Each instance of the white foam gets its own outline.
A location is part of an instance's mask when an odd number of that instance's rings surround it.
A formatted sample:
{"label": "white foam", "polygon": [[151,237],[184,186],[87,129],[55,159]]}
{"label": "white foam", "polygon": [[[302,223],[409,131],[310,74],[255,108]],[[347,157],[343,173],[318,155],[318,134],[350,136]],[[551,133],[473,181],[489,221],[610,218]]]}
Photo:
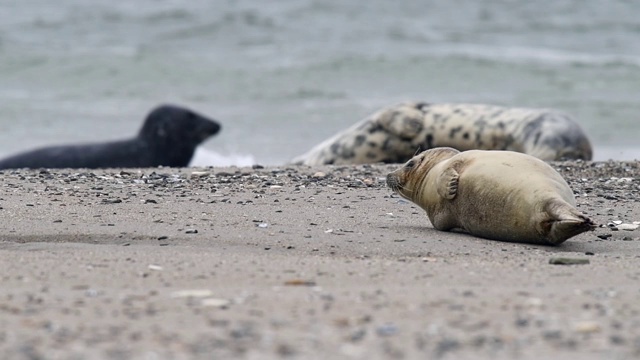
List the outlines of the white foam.
{"label": "white foam", "polygon": [[189,166],[194,167],[216,166],[217,167],[235,166],[242,167],[251,166],[255,164],[255,160],[252,154],[229,154],[225,155],[205,149],[201,147],[198,147],[189,165]]}

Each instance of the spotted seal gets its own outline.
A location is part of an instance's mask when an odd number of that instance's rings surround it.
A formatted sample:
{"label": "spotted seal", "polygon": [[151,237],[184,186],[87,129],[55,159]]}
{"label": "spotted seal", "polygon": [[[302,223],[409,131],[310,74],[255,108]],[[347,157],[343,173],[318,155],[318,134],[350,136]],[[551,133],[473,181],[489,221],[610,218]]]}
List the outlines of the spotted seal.
{"label": "spotted seal", "polygon": [[514,108],[477,104],[431,104],[414,102],[401,104],[383,109],[319,144],[306,153],[293,159],[293,163],[311,165],[334,164],[356,164],[382,162],[387,163],[401,163],[412,157],[417,151],[438,147],[452,147],[462,151],[474,149],[489,150],[507,150],[526,153],[546,161],[566,159],[577,159],[590,160],[592,156],[591,144],[582,129],[571,117],[558,111],[546,109]]}
{"label": "spotted seal", "polygon": [[459,229],[476,236],[503,241],[558,245],[571,237],[595,228],[593,221],[576,209],[576,202],[572,191],[561,175],[545,162],[529,155],[508,151],[494,151],[472,150],[463,152],[450,148],[434,148],[421,153],[387,176],[387,184],[392,190],[423,208],[436,229],[445,231]]}
{"label": "spotted seal", "polygon": [[131,167],[155,167],[159,166],[178,167],[184,167],[188,165],[196,148],[200,143],[220,130],[220,124],[214,121],[185,108],[171,105],[161,105],[150,112],[137,136],[131,139],[93,144],[69,145],[46,147],[22,153],[0,160],[0,169],[23,168],[100,168]]}

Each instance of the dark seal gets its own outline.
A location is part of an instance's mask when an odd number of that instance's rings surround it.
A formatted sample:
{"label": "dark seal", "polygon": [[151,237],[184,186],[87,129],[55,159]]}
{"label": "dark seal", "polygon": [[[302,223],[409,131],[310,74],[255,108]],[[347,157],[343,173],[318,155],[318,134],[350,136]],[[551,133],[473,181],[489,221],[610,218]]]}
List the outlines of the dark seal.
{"label": "dark seal", "polygon": [[101,143],[58,146],[46,147],[22,153],[0,160],[0,169],[29,168],[33,169],[42,168],[118,168],[166,166],[171,167],[183,167],[188,166],[197,146],[206,139],[219,132],[220,126],[216,121],[209,119],[190,110],[177,106],[163,105],[154,109],[150,112],[137,136],[131,139]]}

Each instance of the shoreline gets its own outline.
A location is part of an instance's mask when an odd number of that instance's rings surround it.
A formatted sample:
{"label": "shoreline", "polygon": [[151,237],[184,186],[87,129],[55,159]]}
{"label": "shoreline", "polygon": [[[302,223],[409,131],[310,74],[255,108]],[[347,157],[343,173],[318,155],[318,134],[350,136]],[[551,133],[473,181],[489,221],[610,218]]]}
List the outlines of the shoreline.
{"label": "shoreline", "polygon": [[[399,165],[326,166],[271,166],[263,168],[214,168],[2,171],[0,205],[4,220],[0,242],[0,351],[11,359],[34,358],[191,358],[334,358],[357,359],[402,358],[513,358],[532,359],[569,356],[584,358],[626,358],[640,355],[640,270],[640,230],[616,231],[606,226],[610,221],[640,222],[640,165],[636,162],[552,162],[576,193],[578,208],[604,227],[578,236],[557,247],[500,242],[433,230],[423,210],[391,193],[384,183],[384,176]],[[588,265],[549,265],[551,257],[588,259]]]}

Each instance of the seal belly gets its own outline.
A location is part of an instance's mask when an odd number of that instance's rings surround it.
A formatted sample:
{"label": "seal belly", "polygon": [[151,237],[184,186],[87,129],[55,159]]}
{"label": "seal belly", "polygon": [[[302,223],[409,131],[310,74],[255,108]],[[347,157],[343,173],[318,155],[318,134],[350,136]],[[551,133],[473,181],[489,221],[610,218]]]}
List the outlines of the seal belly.
{"label": "seal belly", "polygon": [[[547,243],[548,231],[541,226],[543,222],[553,220],[547,210],[547,203],[561,202],[570,207],[576,204],[571,190],[562,177],[546,163],[526,155],[515,153],[495,152],[481,152],[482,157],[469,162],[469,166],[461,171],[458,190],[459,194],[450,204],[458,211],[462,211],[465,216],[458,216],[458,224],[461,229],[478,236],[505,241],[537,243]],[[459,154],[463,158],[468,156],[475,157],[479,151],[470,151]]]}

